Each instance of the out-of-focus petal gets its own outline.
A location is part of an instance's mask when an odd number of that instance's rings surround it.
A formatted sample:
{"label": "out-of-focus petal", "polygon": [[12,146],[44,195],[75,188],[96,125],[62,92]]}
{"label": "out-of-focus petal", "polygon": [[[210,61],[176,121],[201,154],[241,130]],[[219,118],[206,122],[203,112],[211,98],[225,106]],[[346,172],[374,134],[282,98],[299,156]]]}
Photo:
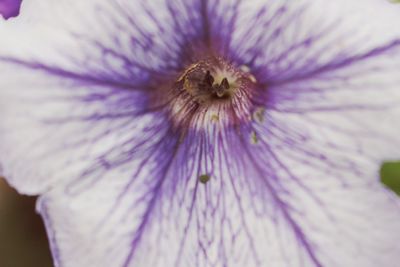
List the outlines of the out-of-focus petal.
{"label": "out-of-focus petal", "polygon": [[22,0],[1,0],[0,3],[0,15],[3,16],[4,19],[9,19],[9,18],[18,16],[20,11],[20,7]]}

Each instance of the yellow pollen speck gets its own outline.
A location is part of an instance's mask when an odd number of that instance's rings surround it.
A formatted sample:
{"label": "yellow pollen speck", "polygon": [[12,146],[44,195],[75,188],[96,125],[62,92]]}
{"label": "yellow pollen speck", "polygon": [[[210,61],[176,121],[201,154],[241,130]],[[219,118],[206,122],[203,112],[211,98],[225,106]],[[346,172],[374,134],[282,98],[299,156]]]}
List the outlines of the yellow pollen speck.
{"label": "yellow pollen speck", "polygon": [[258,139],[257,135],[255,131],[252,131],[251,134],[251,141],[250,139],[252,145],[258,144]]}
{"label": "yellow pollen speck", "polygon": [[261,107],[259,107],[254,111],[253,115],[253,119],[258,123],[263,123],[265,119],[265,108]]}
{"label": "yellow pollen speck", "polygon": [[215,114],[214,113],[211,117],[211,121],[215,123],[219,122],[219,116]]}
{"label": "yellow pollen speck", "polygon": [[204,184],[205,184],[209,181],[211,177],[209,175],[205,174],[199,176],[199,181]]}

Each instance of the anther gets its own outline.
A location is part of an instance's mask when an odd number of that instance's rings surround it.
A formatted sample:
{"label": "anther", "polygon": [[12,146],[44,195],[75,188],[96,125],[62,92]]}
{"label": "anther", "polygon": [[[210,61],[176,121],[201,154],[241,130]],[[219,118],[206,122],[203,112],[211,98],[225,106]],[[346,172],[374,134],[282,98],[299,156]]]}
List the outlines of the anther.
{"label": "anther", "polygon": [[203,82],[207,85],[211,87],[212,86],[214,82],[214,78],[210,73],[210,71],[207,71],[204,78]]}
{"label": "anther", "polygon": [[224,78],[221,82],[220,88],[221,87],[223,88],[221,89],[228,90],[230,87],[229,83],[227,79],[227,78]]}
{"label": "anther", "polygon": [[230,87],[229,83],[227,79],[228,78],[223,78],[223,79],[219,85],[217,84],[213,85],[213,90],[217,97],[221,98],[225,96],[228,91]]}

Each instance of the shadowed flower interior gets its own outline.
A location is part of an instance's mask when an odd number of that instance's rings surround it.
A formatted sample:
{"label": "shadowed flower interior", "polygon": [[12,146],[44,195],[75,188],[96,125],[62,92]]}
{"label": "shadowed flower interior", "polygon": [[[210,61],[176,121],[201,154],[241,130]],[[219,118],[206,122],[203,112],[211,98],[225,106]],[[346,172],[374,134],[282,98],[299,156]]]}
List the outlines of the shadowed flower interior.
{"label": "shadowed flower interior", "polygon": [[37,208],[45,221],[56,266],[77,267],[187,266],[212,267],[272,266],[393,267],[399,251],[400,204],[398,199],[380,184],[378,174],[380,161],[400,156],[399,146],[399,106],[400,31],[396,26],[400,18],[387,4],[378,0],[350,1],[220,0],[132,1],[118,0],[56,1],[32,0],[25,5],[24,16],[0,24],[0,36],[8,36],[0,48],[0,161],[8,181],[22,193],[41,195]]}

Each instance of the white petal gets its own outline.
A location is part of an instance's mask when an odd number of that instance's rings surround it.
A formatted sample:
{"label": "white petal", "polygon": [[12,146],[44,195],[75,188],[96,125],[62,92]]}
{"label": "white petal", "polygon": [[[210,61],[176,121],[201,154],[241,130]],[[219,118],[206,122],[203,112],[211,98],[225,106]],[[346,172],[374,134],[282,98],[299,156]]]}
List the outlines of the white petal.
{"label": "white petal", "polygon": [[[174,154],[168,142],[178,142],[179,138],[164,138],[168,134],[149,134],[146,126],[161,127],[165,121],[159,114],[132,119],[94,120],[103,114],[110,115],[121,99],[134,99],[135,107],[125,107],[122,111],[136,111],[140,106],[141,95],[134,91],[122,91],[107,98],[116,84],[105,86],[90,75],[93,65],[79,66],[64,56],[66,51],[80,61],[98,56],[98,50],[83,49],[65,29],[86,33],[102,42],[109,42],[110,29],[104,30],[104,23],[96,24],[93,16],[98,10],[90,7],[86,9],[68,8],[64,19],[58,12],[42,15],[29,11],[30,16],[0,26],[0,35],[10,35],[0,49],[0,55],[20,57],[28,61],[33,58],[46,65],[30,65],[29,71],[3,63],[6,59],[2,57],[0,86],[1,90],[0,161],[10,182],[24,193],[37,194],[46,192],[41,198],[38,208],[46,221],[57,266],[224,266],[368,266],[392,267],[397,257],[400,221],[399,201],[381,187],[377,171],[381,160],[398,156],[399,129],[396,125],[399,112],[394,105],[399,98],[397,82],[399,50],[393,47],[348,67],[301,79],[282,79],[270,88],[275,105],[267,113],[265,124],[256,125],[260,146],[242,145],[239,136],[222,138],[217,141],[208,136],[206,148],[214,151],[217,156],[210,158],[191,146],[197,144],[199,137],[187,140],[186,150],[179,150],[179,159],[168,163]],[[325,62],[344,49],[356,58],[396,41],[400,36],[394,11],[378,0],[369,0],[368,4],[354,1],[325,3],[317,0],[307,12],[306,29],[325,28],[317,23],[326,16],[327,21],[344,20],[341,30],[348,28],[350,36],[359,26],[369,39],[359,47],[354,47],[353,38],[328,51],[321,61]],[[322,96],[300,94],[293,103],[284,93],[311,91],[315,87],[324,91]],[[204,186],[198,182],[198,177],[210,170],[214,171],[210,181]],[[290,23],[286,35],[294,34],[301,24]],[[142,141],[150,142],[131,155],[130,150]],[[244,44],[242,54],[246,55],[247,48],[239,33],[235,44]],[[148,150],[158,142],[165,145],[152,154]],[[87,60],[93,64],[108,63],[107,67],[120,63],[104,61]],[[33,20],[32,34],[26,35],[26,24]],[[89,97],[105,97],[105,101],[81,101]],[[78,10],[85,11],[77,21],[69,19],[71,14],[74,19]],[[164,172],[157,172],[164,163],[173,166]],[[64,124],[59,122],[71,117],[80,119]],[[157,58],[145,58],[157,66]],[[362,94],[355,93],[359,87],[366,87]],[[225,150],[226,155],[218,155],[219,148]],[[376,74],[370,70],[380,66]],[[380,19],[371,21],[372,14]],[[42,72],[30,71],[41,67]],[[312,1],[304,1],[305,7]],[[248,137],[243,143],[251,143]],[[329,12],[320,11],[329,7]],[[90,22],[84,23],[86,16]]]}
{"label": "white petal", "polygon": [[[195,142],[202,136],[195,136],[183,144],[172,161],[168,154],[164,157],[166,164],[146,166],[151,172],[142,171],[130,178],[132,169],[116,169],[108,173],[106,177],[74,195],[59,188],[42,196],[38,208],[45,219],[57,266],[177,266],[333,266],[351,267],[356,266],[380,266],[395,267],[399,246],[400,201],[384,189],[375,178],[378,174],[374,165],[366,159],[359,158],[348,163],[349,151],[339,151],[330,158],[336,166],[330,166],[330,161],[312,161],[313,165],[295,158],[297,150],[271,148],[274,150],[260,155],[254,145],[241,144],[241,139],[227,134],[218,140],[222,143],[214,143],[211,139],[203,143]],[[199,173],[206,173],[206,167],[213,172],[207,184],[201,184],[198,179]],[[211,144],[215,149],[204,155],[203,151]],[[203,154],[205,160],[198,161]]]}
{"label": "white petal", "polygon": [[[143,111],[145,100],[139,91],[148,83],[148,73],[134,64],[151,65],[155,73],[160,67],[160,58],[150,49],[146,49],[150,56],[146,56],[143,47],[137,45],[136,50],[132,55],[132,40],[140,42],[143,35],[130,25],[126,15],[115,18],[114,12],[121,12],[122,6],[106,1],[44,2],[39,1],[38,6],[27,2],[24,7],[24,15],[14,21],[0,22],[0,35],[5,37],[0,48],[0,121],[0,161],[3,166],[3,174],[21,193],[32,194],[39,194],[51,188],[78,178],[91,165],[97,165],[105,153],[135,137],[130,134],[143,138],[142,129],[157,115],[132,117],[127,115]],[[155,34],[148,17],[142,22],[146,34]],[[133,31],[120,32],[114,36],[118,22]],[[130,10],[135,10],[140,3],[126,3]],[[124,64],[126,59],[134,61],[128,68]],[[157,34],[152,40],[156,43],[161,42]],[[99,12],[104,12],[103,21],[98,19]],[[128,58],[123,58],[112,53],[117,51]],[[111,121],[110,116],[119,118]],[[107,47],[114,50],[105,51]]]}

